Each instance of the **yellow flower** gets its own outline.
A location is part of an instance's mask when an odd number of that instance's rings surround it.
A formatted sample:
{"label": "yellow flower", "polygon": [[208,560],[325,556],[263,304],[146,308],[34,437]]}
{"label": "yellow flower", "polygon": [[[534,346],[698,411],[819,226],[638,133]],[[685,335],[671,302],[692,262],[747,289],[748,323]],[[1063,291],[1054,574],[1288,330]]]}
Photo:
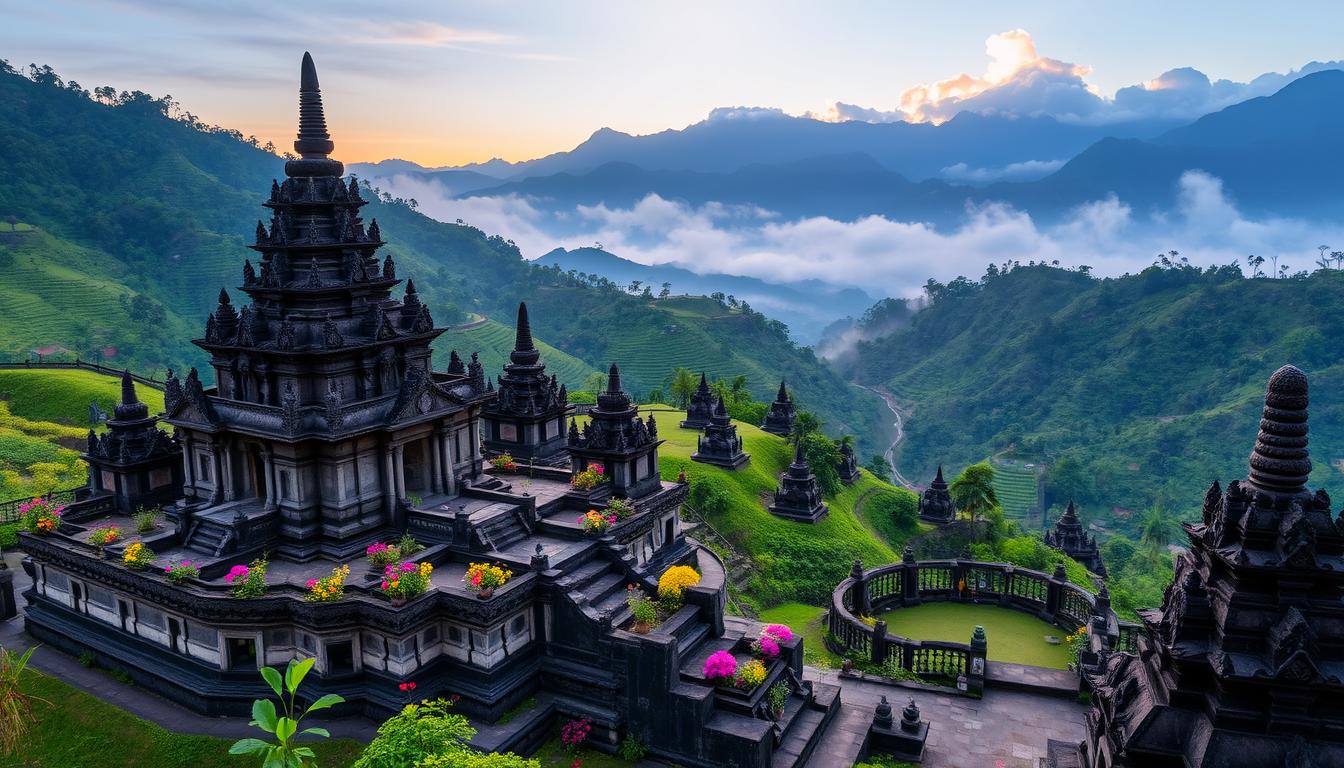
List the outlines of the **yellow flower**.
{"label": "yellow flower", "polygon": [[658,593],[661,598],[680,599],[686,589],[699,583],[701,579],[701,575],[689,566],[673,566],[666,570],[659,579],[658,586]]}

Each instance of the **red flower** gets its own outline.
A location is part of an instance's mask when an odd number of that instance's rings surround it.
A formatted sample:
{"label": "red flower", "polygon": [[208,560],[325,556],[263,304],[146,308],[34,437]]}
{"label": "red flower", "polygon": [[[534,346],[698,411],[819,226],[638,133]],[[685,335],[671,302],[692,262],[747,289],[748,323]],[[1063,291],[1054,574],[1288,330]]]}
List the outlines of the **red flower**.
{"label": "red flower", "polygon": [[570,763],[570,768],[582,768],[583,762],[582,758],[575,758],[571,764]]}
{"label": "red flower", "polygon": [[409,690],[414,691],[418,685],[414,682],[410,682],[408,683],[407,683]]}
{"label": "red flower", "polygon": [[399,684],[399,690],[403,692],[407,692],[409,690],[408,685],[407,683],[403,683]]}
{"label": "red flower", "polygon": [[452,694],[450,697],[450,702],[455,703],[459,702],[461,697],[457,694]]}

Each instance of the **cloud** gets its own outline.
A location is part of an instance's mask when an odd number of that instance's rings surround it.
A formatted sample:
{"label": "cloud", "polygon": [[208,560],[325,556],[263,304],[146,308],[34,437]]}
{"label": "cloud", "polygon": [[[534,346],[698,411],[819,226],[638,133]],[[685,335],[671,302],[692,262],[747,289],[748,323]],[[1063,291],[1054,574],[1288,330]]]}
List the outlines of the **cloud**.
{"label": "cloud", "polygon": [[1244,261],[1246,254],[1275,255],[1293,271],[1313,268],[1316,243],[1344,243],[1344,228],[1284,218],[1250,219],[1238,210],[1217,178],[1201,171],[1189,171],[1181,177],[1176,209],[1141,216],[1114,195],[1077,207],[1055,225],[1041,226],[1026,213],[1000,203],[969,207],[958,227],[942,231],[929,224],[869,216],[849,223],[821,216],[788,220],[760,208],[713,203],[695,206],[650,195],[629,208],[585,207],[563,214],[552,214],[520,197],[450,199],[432,183],[404,176],[376,183],[400,196],[417,198],[422,211],[445,222],[461,218],[487,232],[515,240],[526,257],[535,258],[556,247],[577,248],[597,241],[614,254],[645,264],[672,264],[700,272],[717,272],[755,277],[774,282],[813,279],[836,286],[857,287],[873,295],[916,297],[929,277],[945,282],[960,275],[979,277],[987,265],[1011,260],[1091,266],[1098,275],[1114,275],[1139,271],[1152,263],[1155,254],[1175,249],[1200,266]]}
{"label": "cloud", "polygon": [[1042,178],[1061,168],[1067,161],[1062,160],[1031,160],[995,167],[971,167],[967,163],[961,162],[942,168],[939,174],[944,179],[975,184],[985,184],[998,181],[1026,181]]}
{"label": "cloud", "polygon": [[1253,97],[1269,95],[1301,76],[1322,70],[1344,68],[1341,61],[1315,62],[1286,73],[1266,73],[1247,83],[1209,79],[1202,71],[1187,67],[1172,69],[1146,82],[1121,88],[1109,99],[1087,80],[1092,68],[1040,55],[1031,34],[1019,28],[990,36],[985,42],[988,61],[982,75],[961,74],[932,83],[917,85],[902,92],[894,109],[886,110],[838,102],[820,112],[807,112],[803,116],[829,122],[860,121],[877,123],[898,121],[942,123],[963,111],[1021,116],[1051,116],[1065,123],[1099,124],[1148,119],[1187,121]]}

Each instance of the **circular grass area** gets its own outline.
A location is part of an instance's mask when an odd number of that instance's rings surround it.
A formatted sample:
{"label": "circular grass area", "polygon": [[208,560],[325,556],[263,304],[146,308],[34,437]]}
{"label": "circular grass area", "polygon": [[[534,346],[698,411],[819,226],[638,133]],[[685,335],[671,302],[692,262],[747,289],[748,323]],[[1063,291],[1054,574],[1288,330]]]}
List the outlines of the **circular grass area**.
{"label": "circular grass area", "polygon": [[[986,629],[988,660],[1062,669],[1067,669],[1072,657],[1069,647],[1062,642],[1065,631],[1033,616],[1013,609],[964,603],[938,602],[884,612],[877,618],[887,621],[888,633],[914,639],[969,643],[975,625],[981,625]],[[1048,634],[1061,639],[1061,644],[1053,645],[1044,640]]]}

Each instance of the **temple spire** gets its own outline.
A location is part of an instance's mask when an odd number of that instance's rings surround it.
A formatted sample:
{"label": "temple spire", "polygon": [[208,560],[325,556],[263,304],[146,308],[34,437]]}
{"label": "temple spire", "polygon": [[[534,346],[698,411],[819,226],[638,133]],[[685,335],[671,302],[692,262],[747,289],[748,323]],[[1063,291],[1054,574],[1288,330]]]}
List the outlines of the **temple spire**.
{"label": "temple spire", "polygon": [[326,123],[319,84],[314,61],[306,51],[302,59],[299,98],[299,122],[297,136],[294,147],[300,158],[286,162],[286,175],[292,177],[340,176],[344,169],[343,164],[328,157],[334,148]]}
{"label": "temple spire", "polygon": [[777,402],[785,402],[789,399],[784,380],[781,381],[777,395]]}
{"label": "temple spire", "polygon": [[936,476],[933,482],[934,487],[945,486],[946,484],[943,475],[943,469],[940,463],[938,466]]}
{"label": "temple spire", "polygon": [[121,405],[132,405],[139,402],[137,397],[133,378],[128,369],[123,371],[121,382]]}
{"label": "temple spire", "polygon": [[619,393],[623,391],[618,366],[613,362],[609,369],[607,392],[613,394]]}
{"label": "temple spire", "polygon": [[1294,495],[1305,493],[1309,474],[1312,466],[1308,451],[1308,385],[1306,375],[1295,366],[1286,365],[1276,371],[1268,381],[1263,414],[1256,442],[1249,461],[1249,481],[1257,489],[1275,494]]}

